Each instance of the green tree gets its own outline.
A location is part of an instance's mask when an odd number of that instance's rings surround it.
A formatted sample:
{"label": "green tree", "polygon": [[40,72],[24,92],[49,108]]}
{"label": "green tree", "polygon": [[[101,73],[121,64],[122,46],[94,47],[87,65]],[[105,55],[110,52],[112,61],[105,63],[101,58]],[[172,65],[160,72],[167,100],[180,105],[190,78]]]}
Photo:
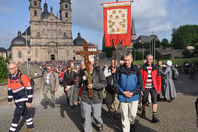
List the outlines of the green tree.
{"label": "green tree", "polygon": [[133,54],[134,60],[143,60],[143,56],[142,52],[138,51],[134,51]]}
{"label": "green tree", "polygon": [[168,39],[164,38],[163,40],[162,38],[161,44],[163,48],[164,48],[168,47],[169,43]]}
{"label": "green tree", "polygon": [[173,48],[180,49],[185,49],[187,46],[196,44],[197,42],[198,44],[198,25],[183,25],[185,26],[180,26],[180,27],[176,29],[177,28],[173,28],[172,33],[172,38]]}
{"label": "green tree", "polygon": [[143,44],[138,42],[136,43],[134,43],[133,47],[135,48],[133,49],[138,49],[143,47]]}
{"label": "green tree", "polygon": [[193,52],[194,57],[195,56],[198,56],[198,42],[196,45],[195,43],[195,48]]}
{"label": "green tree", "polygon": [[7,63],[6,63],[4,58],[1,56],[0,57],[0,82],[5,82],[6,81],[8,77],[8,72],[9,74],[7,67]]}
{"label": "green tree", "polygon": [[109,58],[113,56],[114,47],[105,47],[105,40],[103,35],[103,42],[102,51],[105,52],[107,57]]}
{"label": "green tree", "polygon": [[185,49],[182,53],[182,54],[185,58],[189,58],[192,57],[192,53],[187,49]]}

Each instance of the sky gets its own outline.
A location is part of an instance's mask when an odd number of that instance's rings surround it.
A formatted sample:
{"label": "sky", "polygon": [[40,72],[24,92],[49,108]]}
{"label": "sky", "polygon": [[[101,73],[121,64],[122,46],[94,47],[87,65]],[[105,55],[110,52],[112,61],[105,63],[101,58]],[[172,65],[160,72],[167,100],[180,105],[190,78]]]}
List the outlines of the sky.
{"label": "sky", "polygon": [[[183,25],[190,24],[198,24],[198,10],[197,6],[198,4],[198,0],[134,0],[131,6],[131,14],[134,19],[135,26],[137,37],[141,35],[149,35],[153,34],[157,35],[160,40],[166,38],[171,42],[171,37],[172,29]],[[89,42],[93,43],[101,49],[102,47],[102,40],[104,32],[103,23],[103,8],[101,4],[109,2],[114,2],[117,0],[71,0],[72,6],[72,36],[74,40],[77,36],[77,33],[80,32],[82,37]],[[9,48],[10,45],[13,38],[17,36],[18,31],[24,32],[24,31],[29,24],[29,0],[0,0],[0,47]],[[50,12],[50,6],[53,6],[53,11],[55,15],[59,12],[59,4],[60,0],[46,0],[48,4],[48,9]],[[43,9],[44,0],[42,0],[41,5]],[[125,0],[118,0],[123,1]]]}

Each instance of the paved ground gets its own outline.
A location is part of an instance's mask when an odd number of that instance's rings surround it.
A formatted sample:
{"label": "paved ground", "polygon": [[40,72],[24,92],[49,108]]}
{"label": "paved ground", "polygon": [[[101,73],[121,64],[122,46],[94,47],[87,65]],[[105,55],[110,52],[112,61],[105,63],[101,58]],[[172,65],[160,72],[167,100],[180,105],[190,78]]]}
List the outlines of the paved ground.
{"label": "paved ground", "polygon": [[[166,102],[159,102],[159,106],[158,113],[160,119],[160,123],[154,124],[150,123],[152,116],[152,110],[151,106],[146,108],[146,112],[147,119],[143,119],[139,116],[137,116],[136,124],[136,128],[137,132],[197,132],[198,130],[195,125],[196,114],[194,104],[198,94],[198,79],[194,80],[189,80],[186,75],[181,75],[179,80],[175,82],[177,89],[177,97],[174,101],[170,103]],[[79,108],[71,109],[68,105],[64,94],[61,87],[59,89],[56,96],[58,106],[54,109],[50,107],[48,109],[44,110],[42,106],[42,95],[40,90],[36,91],[34,95],[34,107],[30,109],[30,110],[34,117],[35,128],[34,132],[78,132],[82,131],[82,128]],[[5,132],[9,129],[15,107],[8,108],[6,101],[0,103],[0,132]],[[121,126],[120,120],[116,120],[112,118],[107,117],[106,107],[107,106],[103,105],[102,117],[104,121],[104,132],[121,132]],[[19,126],[18,130],[19,132],[23,131],[26,127],[23,119],[22,119]],[[137,111],[139,115],[142,111]],[[93,125],[94,127],[94,120]]]}

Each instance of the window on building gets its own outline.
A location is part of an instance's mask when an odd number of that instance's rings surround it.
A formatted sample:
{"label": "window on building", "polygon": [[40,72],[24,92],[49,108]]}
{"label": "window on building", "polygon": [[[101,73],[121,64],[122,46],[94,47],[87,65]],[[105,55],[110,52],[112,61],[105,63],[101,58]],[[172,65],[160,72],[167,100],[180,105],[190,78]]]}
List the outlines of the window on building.
{"label": "window on building", "polygon": [[64,32],[64,38],[66,38],[66,32]]}
{"label": "window on building", "polygon": [[20,50],[18,53],[18,58],[22,58],[22,54]]}
{"label": "window on building", "polygon": [[37,37],[40,37],[40,32],[38,32],[37,35]]}
{"label": "window on building", "polygon": [[65,16],[65,18],[68,18],[68,13],[66,11]]}
{"label": "window on building", "polygon": [[37,1],[34,1],[34,6],[37,6]]}
{"label": "window on building", "polygon": [[50,32],[50,38],[54,38],[54,31],[52,29]]}
{"label": "window on building", "polygon": [[34,16],[37,16],[37,10],[34,10]]}
{"label": "window on building", "polygon": [[65,4],[65,8],[68,8],[68,6],[69,5]]}

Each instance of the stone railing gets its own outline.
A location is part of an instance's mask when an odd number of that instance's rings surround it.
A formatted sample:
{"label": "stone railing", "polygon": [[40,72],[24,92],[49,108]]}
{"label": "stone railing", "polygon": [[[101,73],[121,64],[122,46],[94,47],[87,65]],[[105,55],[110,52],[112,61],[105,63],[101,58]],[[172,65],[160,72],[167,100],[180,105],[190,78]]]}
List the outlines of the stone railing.
{"label": "stone railing", "polygon": [[[0,86],[0,101],[4,100],[8,98],[8,83],[1,83]],[[34,91],[40,88],[41,86],[41,76],[37,76],[39,77],[34,77],[33,79],[35,83]]]}

